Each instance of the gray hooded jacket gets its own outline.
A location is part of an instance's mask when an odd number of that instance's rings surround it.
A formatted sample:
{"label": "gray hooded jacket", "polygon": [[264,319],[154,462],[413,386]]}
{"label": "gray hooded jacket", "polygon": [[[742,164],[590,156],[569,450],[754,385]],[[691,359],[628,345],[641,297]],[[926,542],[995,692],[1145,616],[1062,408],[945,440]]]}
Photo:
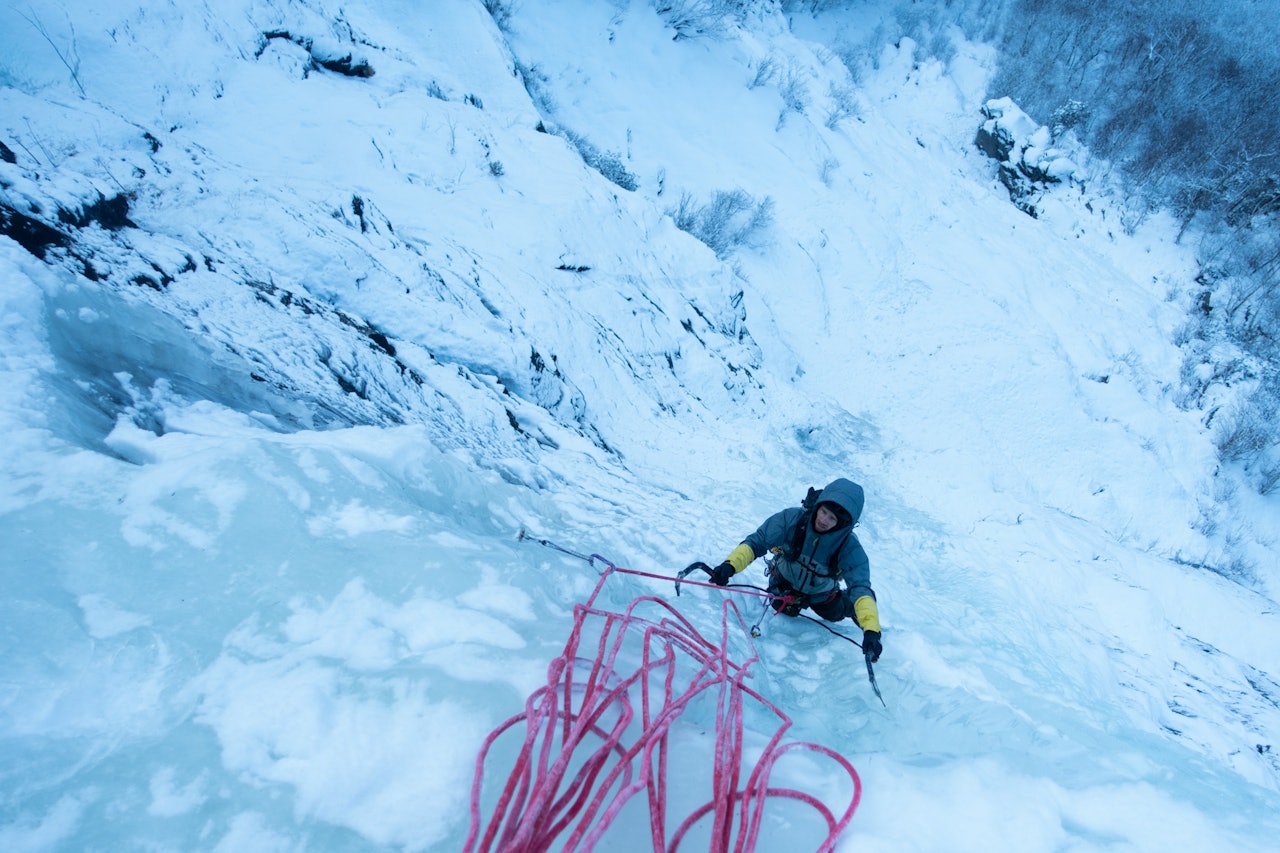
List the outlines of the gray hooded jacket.
{"label": "gray hooded jacket", "polygon": [[[775,547],[783,550],[773,562],[775,572],[798,591],[814,598],[838,589],[840,577],[845,580],[850,602],[864,596],[875,597],[870,584],[869,560],[853,529],[863,510],[865,493],[860,485],[842,477],[830,483],[819,494],[818,503],[830,502],[840,507],[848,516],[838,513],[841,522],[835,529],[819,535],[813,528],[814,513],[799,507],[788,508],[771,516],[753,533],[744,540],[755,556],[762,556]],[[806,533],[798,554],[792,559],[785,553],[790,549],[797,524],[806,517]]]}

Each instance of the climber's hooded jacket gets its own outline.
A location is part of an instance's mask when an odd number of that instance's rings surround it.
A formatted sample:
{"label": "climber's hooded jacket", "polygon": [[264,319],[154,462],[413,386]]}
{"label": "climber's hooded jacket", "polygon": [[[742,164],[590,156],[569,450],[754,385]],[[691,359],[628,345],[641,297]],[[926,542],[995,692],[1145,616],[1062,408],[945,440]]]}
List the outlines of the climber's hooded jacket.
{"label": "climber's hooded jacket", "polygon": [[[753,560],[777,548],[772,570],[795,590],[815,601],[841,594],[839,581],[843,578],[846,588],[844,594],[850,604],[850,613],[864,630],[880,631],[875,595],[871,587],[868,558],[853,529],[863,510],[864,492],[861,486],[843,477],[833,481],[820,492],[814,511],[796,507],[785,509],[769,517],[760,527],[733,550],[727,559],[738,573],[743,571]],[[818,533],[814,528],[817,507],[828,503],[838,518],[837,527],[825,533]],[[802,523],[806,528],[798,549],[793,552],[797,528]]]}

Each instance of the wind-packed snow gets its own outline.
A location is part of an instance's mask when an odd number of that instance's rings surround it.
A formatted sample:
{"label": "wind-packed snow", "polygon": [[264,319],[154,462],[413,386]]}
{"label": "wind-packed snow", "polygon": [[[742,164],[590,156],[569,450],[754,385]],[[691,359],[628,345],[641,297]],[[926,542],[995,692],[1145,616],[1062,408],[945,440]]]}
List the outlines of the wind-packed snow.
{"label": "wind-packed snow", "polygon": [[[63,4],[42,1],[0,9],[0,170],[7,234],[0,238],[0,540],[0,850],[460,850],[467,835],[473,761],[485,736],[540,686],[597,574],[586,563],[514,538],[518,530],[642,571],[668,576],[696,559],[716,564],[766,516],[840,475],[868,490],[861,528],[885,629],[876,700],[857,649],[804,621],[768,620],[754,686],[796,720],[789,737],[837,748],[862,775],[864,798],[838,849],[851,851],[1280,850],[1280,514],[1219,466],[1203,412],[1179,409],[1180,332],[1194,288],[1195,262],[1160,216],[1140,220],[1106,189],[1106,166],[1072,150],[1074,179],[1044,192],[1034,219],[1015,207],[974,141],[995,56],[965,43],[945,66],[907,40],[882,44],[876,4],[817,19],[766,12],[680,35],[649,1],[519,0],[492,17],[479,0]],[[743,193],[763,218],[715,251],[674,224],[721,193]],[[716,636],[722,593],[693,587],[676,604]],[[605,591],[610,606],[673,590],[666,582],[619,575]],[[794,849],[775,824],[758,849]]]}

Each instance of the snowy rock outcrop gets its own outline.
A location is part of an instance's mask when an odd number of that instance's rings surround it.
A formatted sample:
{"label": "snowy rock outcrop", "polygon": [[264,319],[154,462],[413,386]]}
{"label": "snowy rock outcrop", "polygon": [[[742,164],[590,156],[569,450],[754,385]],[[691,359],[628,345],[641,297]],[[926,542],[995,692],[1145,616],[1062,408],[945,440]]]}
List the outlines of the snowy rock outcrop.
{"label": "snowy rock outcrop", "polygon": [[998,164],[999,179],[1008,190],[1013,204],[1033,217],[1037,216],[1036,201],[1046,188],[1070,179],[1078,167],[1064,148],[1058,146],[1049,127],[1039,125],[1009,98],[988,100],[981,111],[985,119],[977,133],[974,144]]}

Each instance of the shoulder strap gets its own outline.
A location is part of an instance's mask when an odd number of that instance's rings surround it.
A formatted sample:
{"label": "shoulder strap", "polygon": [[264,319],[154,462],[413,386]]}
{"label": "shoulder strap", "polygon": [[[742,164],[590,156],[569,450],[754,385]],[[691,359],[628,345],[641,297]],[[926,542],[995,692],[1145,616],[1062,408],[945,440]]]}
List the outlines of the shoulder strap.
{"label": "shoulder strap", "polygon": [[790,542],[786,555],[788,560],[794,561],[799,558],[809,523],[812,516],[812,510],[808,509],[802,513],[797,523]]}
{"label": "shoulder strap", "polygon": [[804,511],[800,517],[786,552],[787,559],[794,561],[799,557],[803,544],[807,528],[817,505],[820,490],[809,486],[806,496],[801,503],[801,507]]}

